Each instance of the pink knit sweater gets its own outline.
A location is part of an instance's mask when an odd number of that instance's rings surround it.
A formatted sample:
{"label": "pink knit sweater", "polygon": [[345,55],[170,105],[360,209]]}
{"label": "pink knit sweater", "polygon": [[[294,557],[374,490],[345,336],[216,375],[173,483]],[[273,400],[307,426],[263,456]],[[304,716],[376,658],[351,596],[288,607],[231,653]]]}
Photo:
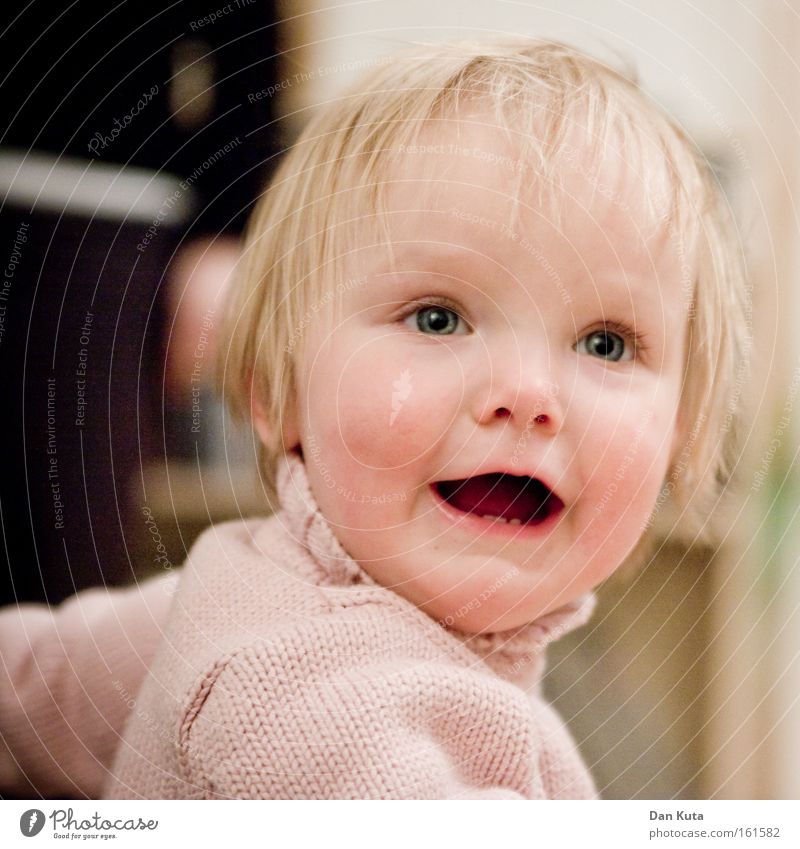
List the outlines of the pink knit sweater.
{"label": "pink knit sweater", "polygon": [[562,723],[540,696],[539,683],[546,644],[588,620],[594,601],[590,596],[514,631],[474,636],[443,627],[411,603],[373,581],[344,551],[313,501],[302,460],[293,454],[283,460],[277,480],[282,510],[271,518],[232,522],[209,528],[194,545],[184,569],[160,649],[135,703],[104,794],[108,798],[282,798],[287,799],[593,798],[593,783]]}

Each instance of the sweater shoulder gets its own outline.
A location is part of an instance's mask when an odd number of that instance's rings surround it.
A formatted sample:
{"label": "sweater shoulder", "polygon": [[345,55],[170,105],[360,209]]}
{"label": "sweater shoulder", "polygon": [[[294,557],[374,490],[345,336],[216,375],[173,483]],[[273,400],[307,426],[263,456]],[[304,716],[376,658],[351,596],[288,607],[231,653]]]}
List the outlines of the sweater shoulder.
{"label": "sweater shoulder", "polygon": [[[491,750],[512,748],[503,771],[513,785],[528,788],[532,782],[533,752],[539,742],[529,701],[524,692],[494,675],[478,658],[464,653],[463,646],[401,614],[391,604],[371,600],[357,606],[335,608],[322,617],[281,627],[271,636],[238,647],[198,677],[180,722],[179,755],[183,779],[209,796],[259,796],[273,798],[439,798],[447,795],[448,776]],[[495,759],[490,756],[468,783],[484,786]]]}
{"label": "sweater shoulder", "polygon": [[481,701],[515,703],[518,720],[530,713],[529,697],[524,691],[497,676],[490,667],[417,609],[394,603],[388,590],[387,597],[363,598],[356,604],[331,606],[321,614],[273,625],[269,632],[239,643],[228,652],[218,654],[196,675],[184,708],[181,723],[183,733],[187,733],[213,693],[227,705],[223,712],[235,726],[239,716],[251,716],[253,711],[282,712],[322,693],[360,693],[355,705],[382,692],[388,698],[405,682],[409,704],[417,704],[419,692],[438,692],[437,700],[450,693],[458,703],[482,693]]}
{"label": "sweater shoulder", "polygon": [[423,612],[387,589],[366,588],[348,593],[334,593],[323,587],[320,592],[325,603],[317,615],[283,622],[262,638],[249,642],[231,655],[235,662],[262,665],[273,665],[282,670],[298,664],[303,669],[298,674],[311,677],[344,672],[351,668],[365,669],[392,663],[401,658],[406,662],[432,662],[471,668],[492,674],[480,658],[451,637]]}

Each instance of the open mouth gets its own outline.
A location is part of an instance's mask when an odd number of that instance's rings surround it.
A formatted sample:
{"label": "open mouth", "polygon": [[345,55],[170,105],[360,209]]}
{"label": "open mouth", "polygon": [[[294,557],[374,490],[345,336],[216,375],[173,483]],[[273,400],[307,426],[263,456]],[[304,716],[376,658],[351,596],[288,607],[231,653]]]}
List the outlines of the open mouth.
{"label": "open mouth", "polygon": [[460,480],[436,482],[433,486],[438,495],[450,506],[461,512],[475,515],[486,520],[513,525],[539,525],[559,512],[565,505],[542,481],[526,476],[517,476],[505,473],[491,473]]}

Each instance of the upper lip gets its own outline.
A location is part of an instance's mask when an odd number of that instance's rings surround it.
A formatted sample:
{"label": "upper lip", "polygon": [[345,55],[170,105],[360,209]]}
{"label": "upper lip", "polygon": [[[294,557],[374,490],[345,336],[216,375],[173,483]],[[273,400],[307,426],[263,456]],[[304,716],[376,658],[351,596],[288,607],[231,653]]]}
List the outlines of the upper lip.
{"label": "upper lip", "polygon": [[552,483],[555,477],[539,468],[534,469],[528,465],[524,466],[510,464],[506,465],[488,464],[484,467],[465,475],[458,475],[438,478],[430,484],[434,486],[443,481],[465,480],[487,474],[503,474],[518,477],[528,477],[540,481],[554,495],[564,503],[564,500],[560,493],[556,491]]}

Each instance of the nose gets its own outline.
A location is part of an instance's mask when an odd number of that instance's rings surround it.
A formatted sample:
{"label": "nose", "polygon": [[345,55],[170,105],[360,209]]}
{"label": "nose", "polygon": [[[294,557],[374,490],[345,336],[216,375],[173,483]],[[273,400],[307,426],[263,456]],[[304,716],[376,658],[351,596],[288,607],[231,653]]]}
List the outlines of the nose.
{"label": "nose", "polygon": [[563,412],[559,388],[548,354],[546,345],[537,346],[540,350],[533,352],[525,351],[518,345],[510,345],[495,353],[485,352],[486,358],[482,368],[482,379],[477,382],[481,385],[474,398],[474,417],[477,423],[486,425],[499,420],[506,420],[521,427],[533,427],[554,435],[561,429],[563,422]]}

